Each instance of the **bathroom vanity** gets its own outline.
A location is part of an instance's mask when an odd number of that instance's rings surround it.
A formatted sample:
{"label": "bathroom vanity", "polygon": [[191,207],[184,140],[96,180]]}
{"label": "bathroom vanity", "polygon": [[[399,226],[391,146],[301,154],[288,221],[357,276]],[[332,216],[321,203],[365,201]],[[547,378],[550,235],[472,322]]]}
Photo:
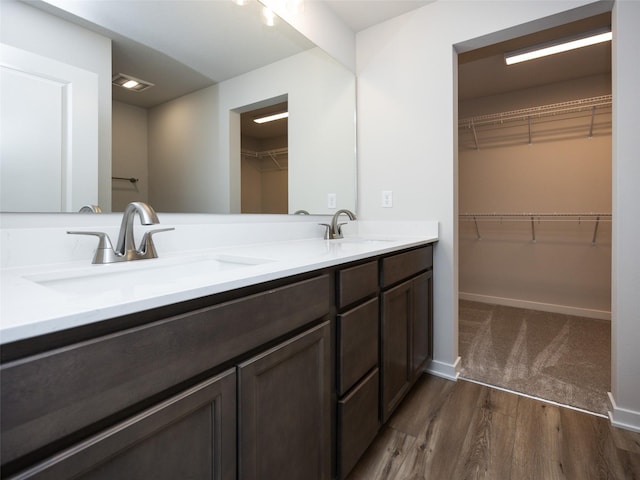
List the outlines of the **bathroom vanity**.
{"label": "bathroom vanity", "polygon": [[[149,308],[113,306],[98,314],[104,317],[82,323],[74,312],[75,326],[15,339],[2,346],[1,384],[2,442],[2,478],[64,478],[105,479],[122,478],[139,479],[342,479],[348,474],[424,368],[432,350],[432,237],[378,241],[354,238],[335,241],[316,239],[280,244],[279,249],[290,253],[276,260],[274,244],[258,252],[273,261],[244,267],[242,276],[212,276],[210,289],[192,286],[179,302],[168,295]],[[61,290],[71,304],[74,298]]]}

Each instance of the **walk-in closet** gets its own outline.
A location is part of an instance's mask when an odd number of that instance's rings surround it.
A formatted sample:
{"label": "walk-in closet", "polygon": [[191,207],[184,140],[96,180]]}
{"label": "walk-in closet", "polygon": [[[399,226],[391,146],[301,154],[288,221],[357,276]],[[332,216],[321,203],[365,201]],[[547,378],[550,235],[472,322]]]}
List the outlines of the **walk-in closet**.
{"label": "walk-in closet", "polygon": [[612,212],[611,41],[513,65],[505,64],[505,54],[533,46],[610,30],[609,13],[459,55],[458,158],[459,265],[459,350],[462,360],[461,377],[601,414],[606,414],[610,377],[611,335],[611,229]]}

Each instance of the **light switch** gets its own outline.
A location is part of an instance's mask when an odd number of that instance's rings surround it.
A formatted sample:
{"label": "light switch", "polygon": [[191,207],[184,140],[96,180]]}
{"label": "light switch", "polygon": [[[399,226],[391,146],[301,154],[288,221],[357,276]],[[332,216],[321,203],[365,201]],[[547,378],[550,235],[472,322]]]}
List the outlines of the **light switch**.
{"label": "light switch", "polygon": [[334,193],[329,193],[327,196],[327,207],[331,209],[335,209],[337,204],[336,198],[336,194]]}
{"label": "light switch", "polygon": [[382,191],[382,207],[385,208],[391,208],[393,205],[393,198],[392,191],[388,190],[384,191]]}

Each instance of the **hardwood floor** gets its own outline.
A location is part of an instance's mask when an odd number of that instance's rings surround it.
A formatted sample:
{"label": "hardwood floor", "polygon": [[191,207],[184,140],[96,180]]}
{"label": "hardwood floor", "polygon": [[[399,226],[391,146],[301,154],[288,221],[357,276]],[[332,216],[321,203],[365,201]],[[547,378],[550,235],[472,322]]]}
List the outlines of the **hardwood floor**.
{"label": "hardwood floor", "polygon": [[462,380],[454,382],[425,374],[383,429],[346,480],[453,480],[472,479],[503,480],[606,479],[625,480],[640,479],[640,434],[611,427],[606,419]]}

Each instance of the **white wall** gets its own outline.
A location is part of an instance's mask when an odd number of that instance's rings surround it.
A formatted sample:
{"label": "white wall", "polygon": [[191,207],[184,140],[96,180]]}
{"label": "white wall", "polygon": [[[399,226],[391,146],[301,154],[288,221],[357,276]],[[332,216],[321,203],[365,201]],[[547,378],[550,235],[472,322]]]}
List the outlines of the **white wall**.
{"label": "white wall", "polygon": [[356,171],[354,163],[355,153],[353,149],[355,133],[355,79],[352,73],[336,62],[318,48],[315,48],[219,84],[219,110],[220,138],[230,138],[229,142],[220,142],[218,154],[220,159],[230,159],[227,173],[230,183],[228,209],[232,212],[240,212],[240,168],[239,113],[250,109],[245,106],[258,104],[267,99],[287,96],[289,112],[288,127],[289,192],[288,206],[290,213],[301,208],[313,213],[333,213],[327,207],[327,193],[336,193],[338,208],[355,208]]}
{"label": "white wall", "polygon": [[640,356],[637,349],[640,342],[640,263],[638,253],[638,240],[640,236],[640,196],[638,186],[640,179],[640,147],[638,143],[638,112],[640,108],[640,95],[637,90],[640,83],[640,63],[637,58],[640,45],[640,1],[617,1],[613,10],[613,94],[614,98],[613,131],[613,204],[614,214],[613,237],[612,360],[612,398],[613,408],[611,415],[614,424],[626,425],[640,432]]}
{"label": "white wall", "polygon": [[[469,49],[483,46],[600,12],[607,7],[600,5],[556,17],[549,16],[590,3],[585,1],[570,1],[540,2],[523,0],[507,2],[473,1],[439,1],[359,33],[357,39],[359,190],[360,215],[367,219],[438,219],[440,223],[440,240],[435,249],[434,270],[434,303],[435,309],[433,370],[451,377],[456,376],[458,319],[457,194],[457,57],[453,46],[463,43]],[[381,209],[381,190],[392,190],[394,194],[394,208]]]}
{"label": "white wall", "polygon": [[140,181],[133,183],[123,180],[112,180],[112,212],[122,212],[130,202],[137,201],[148,202],[148,113],[146,109],[114,101],[112,112],[113,125],[112,132],[112,175],[116,177],[131,178],[136,178]]}
{"label": "white wall", "polygon": [[327,208],[327,193],[336,193],[338,207],[355,209],[356,176],[354,143],[355,131],[355,80],[354,75],[320,50],[315,48],[153,108],[149,114],[149,160],[150,182],[149,200],[158,211],[220,213],[240,213],[240,112],[252,109],[247,107],[277,97],[287,98],[289,110],[288,152],[289,164],[289,212],[302,209],[315,213],[331,213]]}
{"label": "white wall", "polygon": [[[528,128],[524,121],[517,128],[504,125],[476,132],[481,148],[476,149],[472,132],[461,128],[459,154],[459,213],[525,213],[611,212],[611,109],[602,109],[594,121],[593,136],[589,138],[591,115],[568,119],[557,115],[550,123],[548,116],[543,123],[534,119],[532,123],[532,144],[528,144]],[[461,298],[606,319],[610,319],[611,297],[611,222],[599,221],[596,245],[591,244],[596,220],[584,218],[565,221],[544,221],[535,223],[536,242],[532,241],[531,228],[528,217],[524,221],[478,220],[481,239],[477,238],[474,222],[462,219],[459,225],[459,289]],[[600,75],[462,102],[458,111],[481,115],[610,94],[610,75]]]}
{"label": "white wall", "polygon": [[103,210],[109,211],[111,207],[111,40],[32,7],[25,3],[14,0],[1,0],[0,5],[0,23],[1,42],[93,72],[98,74],[98,150],[98,174],[99,178],[98,193],[98,202]]}
{"label": "white wall", "polygon": [[149,110],[149,201],[157,211],[167,212],[228,213],[228,170],[218,157],[217,152],[219,142],[218,107],[218,87],[214,85],[153,108]]}

